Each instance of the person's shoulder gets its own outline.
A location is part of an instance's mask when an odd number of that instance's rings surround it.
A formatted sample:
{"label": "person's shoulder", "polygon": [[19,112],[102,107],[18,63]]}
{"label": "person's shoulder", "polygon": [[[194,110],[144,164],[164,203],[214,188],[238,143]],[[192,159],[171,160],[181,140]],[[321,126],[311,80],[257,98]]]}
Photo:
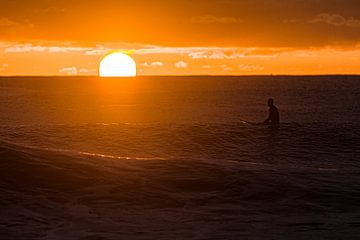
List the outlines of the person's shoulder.
{"label": "person's shoulder", "polygon": [[276,111],[278,111],[278,108],[276,106],[272,106],[272,109]]}

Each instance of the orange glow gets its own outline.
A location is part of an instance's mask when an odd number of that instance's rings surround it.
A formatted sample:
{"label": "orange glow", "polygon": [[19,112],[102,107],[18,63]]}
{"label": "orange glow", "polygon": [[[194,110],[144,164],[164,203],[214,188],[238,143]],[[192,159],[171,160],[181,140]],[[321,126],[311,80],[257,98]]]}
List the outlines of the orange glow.
{"label": "orange glow", "polygon": [[[306,74],[360,74],[360,16],[350,2],[337,0],[340,4],[335,4],[331,1],[318,2],[314,5],[301,3],[304,1],[291,1],[281,4],[277,0],[231,1],[172,1],[158,0],[147,2],[137,0],[127,1],[104,0],[100,1],[48,1],[44,4],[34,0],[23,1],[23,7],[19,8],[17,1],[4,1],[0,10],[0,76],[19,75],[99,75],[99,63],[108,52],[119,49],[126,52],[132,51],[131,57],[137,62],[137,75],[223,75]],[[128,75],[125,73],[118,73],[115,75]]]}

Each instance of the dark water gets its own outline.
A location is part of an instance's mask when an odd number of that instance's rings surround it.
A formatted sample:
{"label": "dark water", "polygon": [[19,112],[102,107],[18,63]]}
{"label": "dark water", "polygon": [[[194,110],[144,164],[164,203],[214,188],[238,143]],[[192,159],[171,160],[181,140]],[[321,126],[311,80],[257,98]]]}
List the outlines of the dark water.
{"label": "dark water", "polygon": [[[317,77],[147,77],[132,79],[68,78],[1,78],[0,83],[0,239],[227,239],[358,239],[360,229],[360,77],[340,76]],[[280,111],[282,123],[279,130],[242,123],[243,119],[254,122],[263,121],[267,116],[267,97],[273,97]]]}

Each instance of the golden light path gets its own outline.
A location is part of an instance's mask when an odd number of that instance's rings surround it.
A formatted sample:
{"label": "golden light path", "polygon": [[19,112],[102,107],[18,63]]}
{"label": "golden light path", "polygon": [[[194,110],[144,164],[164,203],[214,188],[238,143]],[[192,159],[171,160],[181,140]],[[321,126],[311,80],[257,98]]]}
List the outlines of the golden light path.
{"label": "golden light path", "polygon": [[128,55],[120,52],[116,52],[108,55],[104,57],[100,63],[99,72],[100,77],[135,77],[137,73],[137,71],[136,62]]}

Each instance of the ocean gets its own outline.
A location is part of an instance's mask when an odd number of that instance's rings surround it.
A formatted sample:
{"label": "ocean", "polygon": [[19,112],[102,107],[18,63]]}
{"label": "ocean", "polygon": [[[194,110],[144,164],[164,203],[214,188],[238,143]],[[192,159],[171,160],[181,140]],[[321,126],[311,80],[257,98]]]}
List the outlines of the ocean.
{"label": "ocean", "polygon": [[[108,240],[131,239],[358,239],[360,234],[360,76],[320,76],[194,77],[144,77],[117,79],[104,79],[93,77],[0,77],[0,239]],[[268,114],[267,99],[273,97],[280,112],[281,123],[279,129],[275,130],[263,125],[250,124],[244,121],[257,123],[265,120]]]}

